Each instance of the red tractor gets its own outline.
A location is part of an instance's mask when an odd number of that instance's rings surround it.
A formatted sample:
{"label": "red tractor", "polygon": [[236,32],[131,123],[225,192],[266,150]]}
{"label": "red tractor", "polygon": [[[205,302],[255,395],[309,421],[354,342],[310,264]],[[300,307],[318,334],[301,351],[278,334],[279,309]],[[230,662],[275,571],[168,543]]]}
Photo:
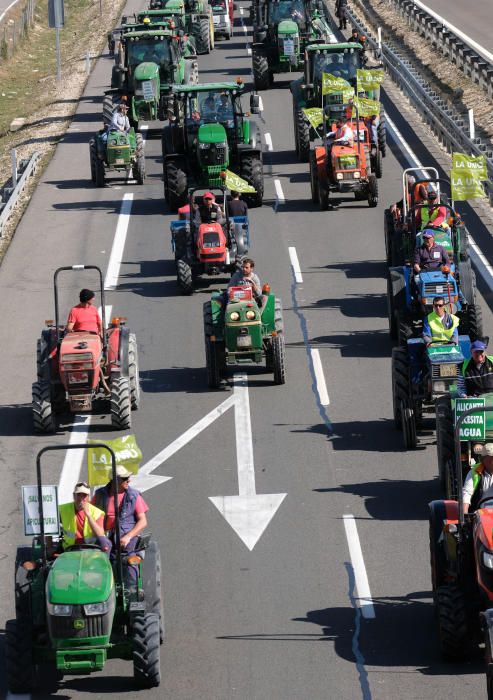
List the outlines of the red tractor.
{"label": "red tractor", "polygon": [[[381,154],[378,150],[374,153],[367,125],[364,120],[357,118],[348,121],[348,126],[352,129],[354,136],[354,142],[352,146],[349,142],[331,143],[327,135],[328,124],[324,113],[322,145],[317,145],[310,152],[310,178],[312,201],[317,202],[322,210],[328,209],[330,192],[336,192],[341,194],[354,193],[356,200],[367,199],[369,207],[376,207],[378,203],[378,191],[377,176],[381,176]],[[336,132],[336,126],[332,123],[331,131]],[[372,162],[374,167],[376,172],[372,171]]]}
{"label": "red tractor", "polygon": [[[103,277],[99,267],[92,265],[75,265],[56,269],[54,277],[55,321],[48,321],[37,343],[37,380],[32,387],[32,404],[34,428],[37,433],[51,433],[55,431],[55,414],[63,412],[68,407],[72,413],[91,412],[96,401],[104,400],[109,406],[112,424],[116,429],[126,430],[131,428],[131,411],[138,408],[140,400],[140,390],[136,336],[128,331],[123,318],[114,318],[106,329]],[[102,339],[97,333],[82,331],[67,333],[65,326],[60,324],[58,284],[58,274],[70,270],[96,270],[99,275],[102,318],[104,331]]]}

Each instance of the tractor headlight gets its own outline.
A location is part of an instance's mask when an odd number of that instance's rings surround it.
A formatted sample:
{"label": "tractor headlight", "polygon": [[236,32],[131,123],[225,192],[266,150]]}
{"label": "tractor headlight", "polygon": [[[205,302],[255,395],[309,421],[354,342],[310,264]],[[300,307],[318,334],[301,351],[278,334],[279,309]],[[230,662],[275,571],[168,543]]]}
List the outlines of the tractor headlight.
{"label": "tractor headlight", "polygon": [[433,390],[436,392],[446,392],[448,391],[448,387],[445,381],[434,381],[433,384]]}
{"label": "tractor headlight", "polygon": [[486,568],[491,569],[493,570],[493,554],[487,551],[483,551],[482,554],[482,560],[483,564]]}
{"label": "tractor headlight", "polygon": [[343,180],[343,173],[338,172],[337,174],[336,172],[336,179],[339,180]]}
{"label": "tractor headlight", "polygon": [[54,604],[48,603],[47,606],[49,614],[55,616],[71,616],[73,607],[72,605],[64,604]]}
{"label": "tractor headlight", "polygon": [[86,604],[83,606],[85,614],[88,616],[94,615],[98,615],[108,613],[109,605],[108,601],[98,603]]}
{"label": "tractor headlight", "polygon": [[199,143],[199,149],[206,149],[210,148],[211,144],[209,143]]}
{"label": "tractor headlight", "polygon": [[255,319],[255,312],[252,310],[248,310],[245,315],[248,320],[252,320]]}
{"label": "tractor headlight", "polygon": [[359,179],[360,177],[360,173],[359,171],[355,171],[353,174],[353,178],[355,179]]}
{"label": "tractor headlight", "polygon": [[240,314],[237,312],[235,311],[230,314],[230,320],[234,321],[238,321],[240,318]]}

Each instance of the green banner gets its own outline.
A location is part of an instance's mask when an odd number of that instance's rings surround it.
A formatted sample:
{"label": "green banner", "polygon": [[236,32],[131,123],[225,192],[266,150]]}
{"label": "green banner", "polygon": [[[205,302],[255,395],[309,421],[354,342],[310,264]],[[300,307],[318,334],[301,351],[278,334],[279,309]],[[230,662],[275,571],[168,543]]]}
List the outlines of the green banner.
{"label": "green banner", "polygon": [[367,92],[378,89],[383,82],[385,75],[384,69],[374,69],[370,70],[362,69],[357,69],[357,91],[360,92],[362,91]]}
{"label": "green banner", "polygon": [[454,152],[452,155],[452,170],[465,173],[469,176],[472,176],[478,180],[487,180],[488,178],[486,159],[485,155],[477,156],[468,156],[464,154]]}
{"label": "green banner", "polygon": [[[134,435],[127,435],[111,440],[87,440],[87,444],[103,443],[112,449],[115,453],[117,465],[121,465],[131,472],[136,475],[138,471],[142,458],[142,452],[138,446]],[[111,480],[111,457],[108,451],[103,448],[98,448],[94,447],[87,451],[88,478],[90,486],[97,486],[104,485]]]}
{"label": "green banner", "polygon": [[228,170],[226,170],[225,185],[228,189],[232,191],[236,191],[242,193],[255,193],[256,191],[250,184],[239,176],[235,174]]}
{"label": "green banner", "polygon": [[304,115],[306,119],[309,123],[311,127],[315,129],[322,124],[323,120],[322,108],[304,108],[302,110]]}
{"label": "green banner", "polygon": [[465,398],[463,399],[456,399],[455,404],[455,424],[461,415],[467,411],[477,407],[478,411],[466,417],[462,423],[459,432],[460,441],[468,441],[472,439],[481,440],[486,440],[486,424],[484,406],[485,408],[485,398]]}
{"label": "green banner", "polygon": [[343,92],[343,103],[347,102],[346,97],[350,97],[354,94],[354,90],[348,82],[341,77],[337,77],[329,73],[322,73],[322,95]]}
{"label": "green banner", "polygon": [[353,100],[353,116],[356,116],[356,107],[358,108],[359,116],[362,117],[369,117],[380,114],[381,104],[378,100],[375,100],[367,98],[355,97]]}
{"label": "green banner", "polygon": [[474,199],[483,199],[487,196],[481,181],[483,178],[477,178],[471,171],[462,169],[460,170],[452,169],[451,174],[451,196],[454,201],[462,201]]}

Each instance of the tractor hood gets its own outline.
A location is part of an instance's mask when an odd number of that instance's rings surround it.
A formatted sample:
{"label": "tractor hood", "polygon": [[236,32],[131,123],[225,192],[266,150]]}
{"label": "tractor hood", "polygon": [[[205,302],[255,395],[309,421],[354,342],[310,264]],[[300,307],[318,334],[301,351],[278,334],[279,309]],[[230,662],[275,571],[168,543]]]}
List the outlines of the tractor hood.
{"label": "tractor hood", "polygon": [[152,62],[144,62],[139,64],[136,68],[134,72],[134,76],[135,80],[142,81],[156,79],[159,75],[159,69],[158,65]]}
{"label": "tractor hood", "polygon": [[213,123],[215,124],[204,124],[199,127],[198,136],[198,143],[222,143],[227,141],[226,131],[223,125]]}
{"label": "tractor hood", "polygon": [[427,350],[428,357],[433,364],[442,363],[462,363],[465,359],[460,347],[455,345],[431,345]]}
{"label": "tractor hood", "polygon": [[298,26],[295,21],[289,20],[282,20],[278,26],[278,35],[294,35],[298,34],[299,30]]}
{"label": "tractor hood", "polygon": [[80,605],[90,603],[104,602],[108,599],[114,586],[113,579],[113,573],[108,556],[101,551],[91,549],[65,552],[57,558],[48,575],[46,586],[47,600],[53,604],[73,604]]}

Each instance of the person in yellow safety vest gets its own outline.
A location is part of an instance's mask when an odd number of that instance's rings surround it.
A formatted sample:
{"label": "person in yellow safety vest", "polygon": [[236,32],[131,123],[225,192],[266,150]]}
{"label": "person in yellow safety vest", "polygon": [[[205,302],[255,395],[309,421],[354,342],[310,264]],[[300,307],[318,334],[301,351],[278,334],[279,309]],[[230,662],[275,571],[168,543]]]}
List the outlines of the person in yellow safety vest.
{"label": "person in yellow safety vest", "polygon": [[71,546],[81,544],[97,544],[103,551],[109,555],[111,548],[111,541],[105,536],[104,525],[105,512],[90,503],[90,488],[86,482],[80,482],[75,485],[73,495],[73,501],[59,506],[60,519],[63,531],[63,550]]}
{"label": "person in yellow safety vest", "polygon": [[456,316],[445,311],[445,299],[439,295],[433,298],[433,305],[434,311],[430,313],[424,321],[423,328],[423,339],[428,347],[431,343],[439,342],[446,343],[450,342],[458,344],[458,330],[459,320]]}
{"label": "person in yellow safety vest", "polygon": [[[493,507],[493,443],[485,443],[482,448],[480,463],[473,466],[468,473],[465,479],[463,487],[463,495],[464,513],[475,511],[482,500],[483,502],[483,507]],[[489,503],[484,503],[487,498],[491,499]]]}
{"label": "person in yellow safety vest", "polygon": [[427,205],[419,207],[416,212],[416,218],[417,230],[423,230],[428,226],[432,226],[436,228],[440,227],[445,229],[449,229],[447,214],[447,208],[440,204],[437,193],[432,187],[429,187],[427,191]]}

